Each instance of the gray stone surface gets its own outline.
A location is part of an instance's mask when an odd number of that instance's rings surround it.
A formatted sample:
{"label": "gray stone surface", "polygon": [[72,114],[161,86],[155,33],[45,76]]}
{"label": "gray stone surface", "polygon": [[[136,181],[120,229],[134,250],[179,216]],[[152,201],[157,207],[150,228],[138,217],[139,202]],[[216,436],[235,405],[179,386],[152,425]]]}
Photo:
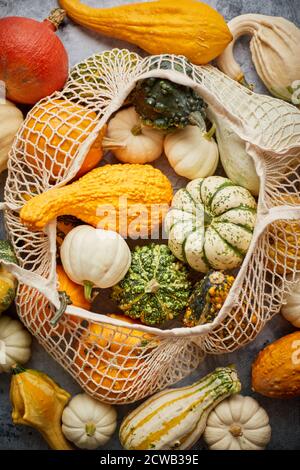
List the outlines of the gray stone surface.
{"label": "gray stone surface", "polygon": [[[293,330],[292,327],[279,316],[271,321],[253,343],[235,353],[224,355],[207,357],[202,365],[196,371],[180,384],[188,384],[210,371],[217,366],[235,362],[244,387],[242,393],[254,396],[268,412],[272,428],[272,439],[268,449],[300,450],[300,398],[288,401],[268,399],[254,394],[251,390],[250,376],[251,364],[260,349],[270,342]],[[11,419],[11,406],[9,400],[9,389],[10,379],[9,375],[1,374],[0,379],[0,449],[44,449],[48,447],[38,433],[28,428],[13,425]],[[270,15],[284,16],[300,25],[300,0],[208,0],[207,3],[219,10],[228,20],[235,16],[246,13],[258,13]],[[63,41],[68,51],[71,66],[93,53],[114,47],[127,47],[133,50],[137,49],[123,42],[109,39],[95,33],[87,31],[68,20],[58,33]],[[44,19],[50,10],[57,5],[56,0],[0,0],[0,17],[12,15],[32,17],[38,19]],[[76,395],[81,389],[64,370],[48,356],[44,350],[34,340],[33,353],[29,366],[45,371],[71,393]],[[248,39],[242,39],[236,47],[237,54],[249,81],[256,83],[256,91],[265,92],[264,87],[257,77],[250,60],[250,55],[247,47]],[[86,3],[99,7],[111,5],[130,3],[122,0],[86,0]],[[106,449],[120,449],[117,432],[113,439],[106,445]],[[118,407],[119,420],[136,405]],[[195,449],[205,449],[204,443],[201,439],[196,445]],[[0,188],[4,188],[5,174],[1,174],[0,179]],[[1,219],[1,236],[3,233],[3,224]]]}

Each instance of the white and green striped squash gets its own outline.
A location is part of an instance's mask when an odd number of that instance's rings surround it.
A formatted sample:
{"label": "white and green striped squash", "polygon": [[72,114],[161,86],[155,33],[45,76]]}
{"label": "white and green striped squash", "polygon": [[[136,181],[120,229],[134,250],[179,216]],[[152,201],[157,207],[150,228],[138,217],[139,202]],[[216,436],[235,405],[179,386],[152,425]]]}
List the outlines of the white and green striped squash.
{"label": "white and green striped squash", "polygon": [[174,389],[168,389],[158,393],[147,400],[125,418],[121,424],[119,437],[123,447],[128,450],[182,450],[191,448],[195,442],[199,439],[204,431],[209,413],[217,404],[229,396],[240,391],[241,385],[234,367],[221,367],[190,386]]}
{"label": "white and green striped squash", "polygon": [[256,220],[256,201],[249,191],[226,178],[218,176],[195,179],[188,184],[186,188],[179,190],[175,195],[172,202],[172,206],[165,219],[165,228],[169,241],[169,247],[177,258],[189,264],[195,270],[205,273],[212,268],[217,270],[232,269],[240,266],[249,247]]}

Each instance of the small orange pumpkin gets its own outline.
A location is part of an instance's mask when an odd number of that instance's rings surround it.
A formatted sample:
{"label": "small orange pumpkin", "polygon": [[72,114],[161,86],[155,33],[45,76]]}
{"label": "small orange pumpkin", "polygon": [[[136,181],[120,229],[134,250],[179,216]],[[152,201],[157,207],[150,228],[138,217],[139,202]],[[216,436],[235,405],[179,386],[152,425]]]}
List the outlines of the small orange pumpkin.
{"label": "small orange pumpkin", "polygon": [[[68,330],[74,330],[80,324],[82,320],[80,317],[70,316],[66,316],[64,321],[59,321],[55,327],[51,326],[50,322],[53,316],[49,303],[47,303],[45,307],[43,300],[37,301],[38,307],[38,313],[36,321],[36,327],[41,329],[44,334],[59,335],[63,334],[65,329],[65,325],[68,324]],[[59,292],[65,292],[71,301],[72,305],[79,307],[86,310],[90,310],[91,304],[85,299],[83,286],[77,284],[70,280],[61,266],[57,266],[56,271],[57,272],[58,288]]]}
{"label": "small orange pumpkin", "polygon": [[[268,266],[271,271],[279,274],[283,274],[285,269],[289,274],[295,270],[300,270],[300,224],[299,220],[292,220],[288,221],[282,220],[274,223],[270,226],[269,233],[268,262]],[[290,196],[282,195],[283,204],[296,205],[300,206],[300,198],[297,196]]]}
{"label": "small orange pumpkin", "polygon": [[[132,386],[137,379],[137,375],[140,375],[142,366],[144,361],[143,354],[158,345],[155,337],[144,332],[120,326],[92,323],[89,327],[89,331],[81,337],[82,344],[75,359],[75,364],[81,369],[80,376],[81,381],[88,387],[91,392],[97,391],[108,397],[121,399],[125,397],[128,390],[132,391]],[[110,317],[132,324],[137,323],[121,315],[109,314]]]}
{"label": "small orange pumpkin", "polygon": [[[44,167],[51,172],[52,177],[57,177],[63,168],[70,165],[80,146],[95,128],[97,121],[97,117],[96,113],[80,105],[64,100],[53,99],[33,109],[24,127],[22,136],[25,140],[25,151],[27,155],[27,161],[33,166],[37,172],[42,172]],[[76,176],[79,177],[91,170],[98,164],[103,155],[101,143],[106,131],[106,125],[100,131],[96,139],[89,150],[81,167]]]}

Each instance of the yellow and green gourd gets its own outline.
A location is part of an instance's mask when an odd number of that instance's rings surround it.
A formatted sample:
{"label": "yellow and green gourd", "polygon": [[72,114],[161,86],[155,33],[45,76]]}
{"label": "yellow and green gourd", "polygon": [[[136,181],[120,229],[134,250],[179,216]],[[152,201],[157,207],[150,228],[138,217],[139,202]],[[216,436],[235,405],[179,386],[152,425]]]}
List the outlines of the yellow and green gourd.
{"label": "yellow and green gourd", "polygon": [[1,261],[6,261],[12,263],[16,263],[17,261],[15,255],[9,242],[5,240],[0,240],[0,314],[9,308],[15,297],[16,290],[17,284],[16,278],[9,272],[5,266]]}
{"label": "yellow and green gourd", "polygon": [[241,390],[241,385],[235,369],[231,367],[220,367],[210,374],[189,386],[172,389],[168,389],[158,393],[151,397],[130,413],[123,421],[120,428],[120,441],[123,447],[128,450],[182,450],[191,448],[204,432],[208,416],[212,409],[223,400]]}
{"label": "yellow and green gourd", "polygon": [[235,279],[232,274],[221,271],[210,271],[202,280],[196,283],[187,308],[183,321],[185,326],[192,327],[208,323],[213,322],[221,309],[233,284]]}

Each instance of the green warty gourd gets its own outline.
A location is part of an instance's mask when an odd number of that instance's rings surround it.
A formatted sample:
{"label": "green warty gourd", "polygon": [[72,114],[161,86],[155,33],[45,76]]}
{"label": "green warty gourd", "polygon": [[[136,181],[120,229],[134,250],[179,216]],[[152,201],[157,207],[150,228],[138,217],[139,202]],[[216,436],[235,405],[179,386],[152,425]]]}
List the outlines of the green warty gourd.
{"label": "green warty gourd", "polygon": [[184,264],[177,260],[166,245],[159,245],[151,244],[151,245],[140,247],[136,247],[132,254],[132,261],[131,266],[125,277],[118,285],[114,287],[112,297],[118,304],[124,314],[132,318],[141,320],[143,324],[152,325],[160,325],[166,321],[171,320],[183,312],[187,305],[191,291],[191,284],[188,278],[188,272]]}

